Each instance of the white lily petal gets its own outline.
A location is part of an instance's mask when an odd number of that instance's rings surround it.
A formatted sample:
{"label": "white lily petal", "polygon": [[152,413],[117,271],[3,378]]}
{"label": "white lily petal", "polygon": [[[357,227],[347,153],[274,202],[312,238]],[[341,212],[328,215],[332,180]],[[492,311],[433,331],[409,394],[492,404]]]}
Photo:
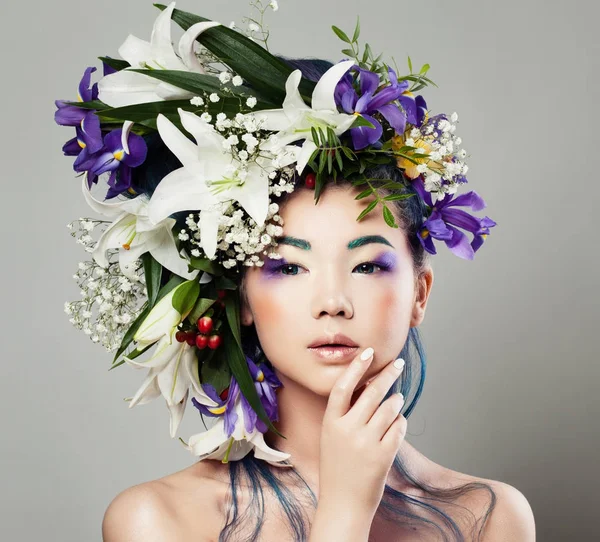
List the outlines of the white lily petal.
{"label": "white lily petal", "polygon": [[158,97],[165,100],[184,99],[190,99],[196,95],[196,94],[171,84],[165,82],[161,82],[155,87],[155,92]]}
{"label": "white lily petal", "polygon": [[186,448],[190,450],[194,456],[204,456],[214,451],[224,444],[228,442],[224,427],[224,417],[219,417],[213,426],[209,429],[191,436],[188,441]]}
{"label": "white lily petal", "polygon": [[171,37],[171,20],[173,11],[175,6],[175,2],[171,2],[157,17],[153,26],[151,37],[151,47],[152,49],[151,58],[158,68],[167,69],[185,69],[184,65],[174,52]]}
{"label": "white lily petal", "polygon": [[123,213],[120,218],[114,221],[103,233],[99,239],[92,253],[93,258],[97,264],[105,268],[109,265],[108,259],[106,257],[106,251],[109,249],[119,248],[130,239],[135,230],[136,216],[128,213]]}
{"label": "white lily petal", "polygon": [[258,125],[260,121],[260,128],[265,130],[278,131],[286,130],[290,125],[291,121],[283,109],[264,109],[248,115],[253,115],[255,118]]}
{"label": "white lily petal", "polygon": [[310,109],[304,101],[300,94],[298,88],[302,77],[302,73],[300,69],[295,69],[288,77],[286,81],[286,96],[282,105],[283,109],[290,120],[293,120],[305,111]]}
{"label": "white lily petal", "polygon": [[145,196],[140,196],[125,200],[114,200],[110,203],[106,203],[98,200],[92,196],[86,178],[82,177],[82,191],[85,200],[94,211],[109,218],[115,218],[120,217],[126,212],[137,215],[142,212],[148,201]]}
{"label": "white lily petal", "polygon": [[177,352],[181,345],[187,343],[179,343],[176,341],[169,342],[169,336],[163,336],[156,346],[151,356],[145,360],[139,361],[139,358],[131,359],[124,355],[125,362],[130,365],[137,368],[155,368],[157,376],[166,367],[177,354]]}
{"label": "white lily petal", "polygon": [[[229,453],[228,457],[228,461],[239,461],[249,453],[253,448],[252,444],[248,440],[242,439],[244,440],[236,440],[231,447]],[[216,458],[217,453],[213,453],[206,457],[206,459],[223,459],[225,454],[220,452]],[[224,453],[228,449],[225,446]]]}
{"label": "white lily petal", "polygon": [[132,127],[134,123],[131,121],[125,121],[123,125],[121,139],[121,145],[126,154],[129,154],[128,137]]}
{"label": "white lily petal", "polygon": [[212,275],[206,272],[203,272],[199,281],[200,284],[205,284],[211,282],[213,279]]}
{"label": "white lily petal", "polygon": [[187,377],[193,388],[193,394],[195,398],[199,403],[208,407],[214,407],[218,405],[218,403],[208,396],[200,384],[199,372],[199,368],[196,357],[188,356],[185,360],[185,369],[187,373]]}
{"label": "white lily petal", "polygon": [[98,99],[112,107],[121,107],[125,106],[158,101],[162,100],[155,91],[159,81],[143,74],[126,69],[104,76],[98,83]]}
{"label": "white lily petal", "polygon": [[337,106],[335,102],[334,93],[336,86],[344,74],[355,64],[355,60],[347,60],[334,65],[326,71],[317,83],[313,91],[311,105],[314,110],[326,110],[337,111]]}
{"label": "white lily petal", "polygon": [[131,280],[135,280],[135,263],[140,257],[140,256],[148,251],[147,243],[143,242],[140,242],[136,244],[132,244],[129,250],[122,248],[119,252],[119,266],[122,273]]}
{"label": "white lily petal", "polygon": [[179,42],[178,48],[181,59],[186,66],[188,70],[203,74],[207,72],[202,64],[201,64],[196,55],[194,49],[195,42],[198,36],[208,29],[221,24],[221,23],[214,21],[206,21],[194,24],[184,33]]}
{"label": "white lily petal", "polygon": [[208,258],[211,259],[215,256],[218,242],[218,222],[221,212],[209,210],[202,210],[200,213],[199,225],[201,237],[201,245],[203,250]]}
{"label": "white lily petal", "polygon": [[190,165],[198,162],[198,147],[189,139],[163,114],[157,115],[157,128],[161,138],[165,144],[177,157],[184,166]]}
{"label": "white lily petal", "polygon": [[266,172],[254,162],[248,167],[248,173],[243,185],[231,188],[227,194],[239,202],[244,209],[256,222],[258,226],[263,226],[268,213],[269,199],[269,180]]}
{"label": "white lily petal", "polygon": [[[274,449],[268,446],[264,439],[264,434],[257,430],[250,440],[251,443],[254,447],[254,456],[258,459],[262,459],[275,466],[285,466],[280,464],[286,461],[291,457],[291,454],[285,453]],[[288,467],[293,465],[284,465]]]}
{"label": "white lily petal", "polygon": [[182,277],[189,281],[198,275],[199,269],[188,273],[188,260],[182,258],[179,254],[172,233],[166,228],[155,234],[156,242],[149,251],[155,260],[165,268]]}
{"label": "white lily petal", "polygon": [[136,231],[139,233],[149,233],[160,230],[165,229],[171,231],[175,224],[176,220],[172,218],[167,218],[157,224],[152,222],[149,218],[147,214],[148,210],[146,206],[143,215],[138,215],[137,218]]}
{"label": "white lily petal", "polygon": [[186,371],[184,355],[195,355],[192,348],[185,342],[180,343],[174,340],[177,347],[169,361],[160,372],[157,377],[159,387],[163,396],[169,405],[173,405],[179,403],[188,389],[190,384]]}
{"label": "white lily petal", "polygon": [[119,48],[118,51],[119,55],[131,65],[131,67],[137,69],[144,68],[144,64],[151,55],[151,44],[130,34]]}
{"label": "white lily petal", "polygon": [[150,344],[162,338],[173,344],[171,334],[174,329],[181,321],[181,315],[177,310],[173,308],[172,302],[174,294],[181,286],[180,284],[159,300],[141,324],[133,339],[139,343]]}
{"label": "white lily petal", "polygon": [[140,387],[129,403],[129,408],[132,408],[136,406],[145,404],[155,399],[161,395],[156,380],[156,372],[151,369]]}
{"label": "white lily petal", "polygon": [[189,389],[185,394],[183,398],[179,403],[172,405],[166,404],[170,412],[170,433],[171,439],[175,437],[178,429],[182,420],[187,404]]}
{"label": "white lily petal", "polygon": [[214,152],[218,154],[223,154],[223,145],[224,137],[215,130],[214,126],[204,120],[195,114],[185,110],[178,108],[178,112],[183,126],[189,133],[193,135],[197,143],[196,156],[200,156],[203,160],[210,161],[210,157],[206,156],[206,152]]}
{"label": "white lily petal", "polygon": [[312,140],[306,139],[303,144],[300,152],[298,156],[297,161],[296,169],[298,174],[302,174],[302,173],[312,154],[317,147],[317,146]]}
{"label": "white lily petal", "polygon": [[196,211],[204,209],[216,202],[205,183],[203,178],[193,174],[184,167],[173,171],[163,178],[153,193],[148,206],[149,218],[153,223],[158,223],[170,215],[178,211]]}

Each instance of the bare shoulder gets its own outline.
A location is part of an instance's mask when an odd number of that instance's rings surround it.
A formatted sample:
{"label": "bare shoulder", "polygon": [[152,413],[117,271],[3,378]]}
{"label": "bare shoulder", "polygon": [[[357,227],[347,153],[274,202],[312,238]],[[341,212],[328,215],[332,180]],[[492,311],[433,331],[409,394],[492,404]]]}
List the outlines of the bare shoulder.
{"label": "bare shoulder", "polygon": [[225,494],[222,471],[204,460],[182,470],[159,479],[143,483],[124,490],[115,497],[106,510],[102,525],[103,542],[159,542],[177,541],[193,537],[197,540],[206,541],[213,540],[214,531],[219,528],[218,520]]}
{"label": "bare shoulder", "polygon": [[[532,508],[523,493],[516,488],[504,482],[472,476],[447,469],[446,479],[453,483],[449,484],[454,487],[467,483],[479,483],[488,485],[494,493],[495,504],[486,522],[481,535],[481,542],[535,542],[535,523]],[[483,518],[492,503],[492,497],[489,492],[482,492],[478,491],[471,494],[469,508],[479,517]]]}

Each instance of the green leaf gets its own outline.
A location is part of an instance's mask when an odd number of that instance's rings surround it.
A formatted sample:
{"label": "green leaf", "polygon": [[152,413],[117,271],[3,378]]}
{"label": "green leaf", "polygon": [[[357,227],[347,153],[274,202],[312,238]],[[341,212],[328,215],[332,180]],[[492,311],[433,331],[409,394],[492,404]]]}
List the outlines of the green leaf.
{"label": "green leaf", "polygon": [[238,284],[237,284],[226,276],[220,276],[215,278],[215,285],[217,289],[221,290],[235,290],[238,288]]}
{"label": "green leaf", "polygon": [[357,221],[359,221],[376,207],[378,200],[374,200],[376,201],[371,202],[360,214],[357,218]]}
{"label": "green leaf", "polygon": [[428,64],[424,64],[421,69],[419,73],[420,75],[424,74],[430,69],[430,65]]}
{"label": "green leaf", "polygon": [[[255,89],[259,92],[263,100],[278,104],[282,103],[286,95],[285,83],[293,68],[241,33],[222,25],[207,30],[200,35],[197,40]],[[211,20],[191,13],[175,9],[171,19],[186,31],[194,24]],[[299,87],[300,94],[309,104],[316,83],[302,77]],[[154,4],[159,10],[164,10],[167,6],[163,4]]]}
{"label": "green leaf", "polygon": [[319,136],[316,129],[312,126],[311,127],[311,133],[313,141],[317,146],[318,146],[322,145],[320,143]]}
{"label": "green leaf", "polygon": [[[154,343],[146,345],[143,349],[140,350],[136,348],[133,351],[126,355],[126,357],[130,359],[134,359],[138,357],[152,347],[156,343]],[[125,359],[123,359],[117,363],[113,363],[109,369],[108,368],[109,371],[125,363]]]}
{"label": "green leaf", "polygon": [[146,289],[149,301],[149,305],[152,307],[155,305],[157,296],[160,288],[163,266],[152,257],[151,252],[145,252],[142,256],[146,285]]}
{"label": "green leaf", "polygon": [[195,324],[200,317],[218,300],[215,299],[203,298],[199,297],[194,307],[190,313],[187,318],[191,322],[189,323]]}
{"label": "green leaf", "polygon": [[388,225],[389,226],[394,228],[398,228],[399,227],[395,224],[395,220],[393,215],[389,208],[384,204],[383,209],[383,216],[385,221]]}
{"label": "green leaf", "polygon": [[353,199],[358,200],[359,200],[367,197],[373,193],[373,189],[372,188],[368,188],[359,194]]}
{"label": "green leaf", "polygon": [[409,71],[412,75],[412,62],[410,56],[408,56],[408,63]]}
{"label": "green leaf", "polygon": [[396,201],[406,199],[415,195],[416,194],[390,194],[392,195],[385,196],[382,200],[389,201]]}
{"label": "green leaf", "polygon": [[321,149],[319,160],[318,172],[321,173],[324,171],[327,159],[327,152]]}
{"label": "green leaf", "polygon": [[354,33],[352,38],[352,42],[356,42],[358,40],[360,33],[360,23],[358,15],[357,17],[357,21]]}
{"label": "green leaf", "polygon": [[71,101],[65,101],[68,105],[72,105],[81,108],[85,109],[102,110],[109,108],[107,104],[98,100],[94,100],[85,102]]}
{"label": "green leaf", "polygon": [[136,319],[128,329],[123,338],[121,344],[116,353],[113,359],[113,364],[118,359],[131,343],[135,334],[141,325],[143,321],[150,312],[152,307],[148,305],[148,301],[142,305],[143,309]]}
{"label": "green leaf", "polygon": [[218,276],[222,275],[224,271],[222,267],[213,261],[206,258],[201,258],[192,256],[190,259],[190,267],[194,269],[198,269],[206,272],[214,276]]}
{"label": "green leaf", "polygon": [[350,39],[348,37],[341,29],[334,25],[333,24],[331,28],[338,37],[340,39],[346,43],[352,44],[350,43],[352,43]]}
{"label": "green leaf", "polygon": [[327,156],[327,170],[329,174],[331,174],[333,169],[333,158],[331,150],[328,149],[326,152]]}
{"label": "green leaf", "polygon": [[174,294],[172,301],[173,308],[179,312],[183,318],[187,316],[194,306],[198,298],[200,291],[200,286],[197,280],[193,279],[182,283]]}
{"label": "green leaf", "polygon": [[334,151],[335,152],[335,156],[339,170],[340,170],[340,173],[343,169],[343,163],[342,154],[339,148]]}
{"label": "green leaf", "polygon": [[349,49],[342,49],[341,52],[346,55],[350,57],[354,58],[355,54],[353,50]]}
{"label": "green leaf", "polygon": [[128,62],[124,60],[107,57],[98,57],[100,60],[115,70],[120,71],[130,66]]}
{"label": "green leaf", "polygon": [[201,379],[202,383],[209,383],[213,385],[219,394],[230,385],[231,379],[231,371],[227,363],[219,363],[219,358],[215,358],[203,363],[201,369]]}
{"label": "green leaf", "polygon": [[374,129],[374,125],[366,119],[361,115],[356,115],[355,119],[353,123],[350,128],[353,128],[361,126],[367,126]]}

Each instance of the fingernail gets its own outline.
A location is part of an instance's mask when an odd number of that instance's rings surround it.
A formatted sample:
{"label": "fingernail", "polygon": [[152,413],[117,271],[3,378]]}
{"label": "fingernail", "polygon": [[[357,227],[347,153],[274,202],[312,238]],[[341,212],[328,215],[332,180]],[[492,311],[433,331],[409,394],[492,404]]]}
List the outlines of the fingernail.
{"label": "fingernail", "polygon": [[398,358],[398,359],[394,361],[394,367],[399,370],[402,370],[405,364],[404,360],[402,358]]}
{"label": "fingernail", "polygon": [[372,357],[374,353],[374,349],[370,347],[363,351],[360,357],[361,360],[365,361]]}

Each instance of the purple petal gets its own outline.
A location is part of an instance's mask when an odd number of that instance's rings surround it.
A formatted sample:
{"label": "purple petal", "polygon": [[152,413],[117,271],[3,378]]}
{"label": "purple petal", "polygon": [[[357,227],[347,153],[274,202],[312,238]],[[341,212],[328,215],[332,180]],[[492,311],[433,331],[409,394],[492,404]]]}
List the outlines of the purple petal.
{"label": "purple petal", "polygon": [[426,102],[424,98],[419,94],[415,99],[416,106],[417,110],[417,122],[416,126],[421,127],[423,123],[426,114],[427,108]]}
{"label": "purple petal", "polygon": [[105,76],[114,73],[116,73],[117,70],[108,65],[107,63],[103,61],[103,75]]}
{"label": "purple petal", "polygon": [[444,241],[446,244],[454,254],[464,259],[473,260],[474,256],[474,251],[465,234],[451,225],[447,227],[452,230],[453,234],[452,239]]}
{"label": "purple petal", "polygon": [[355,111],[356,104],[358,100],[358,97],[354,89],[351,89],[345,93],[341,96],[341,100],[340,104],[345,112],[349,115]]}
{"label": "purple petal", "polygon": [[367,126],[359,126],[350,130],[352,138],[354,149],[359,150],[368,146],[379,140],[382,134],[383,130],[380,123],[372,117],[368,115],[361,115],[367,120],[373,124],[374,128],[371,128]]}
{"label": "purple petal", "polygon": [[121,142],[122,129],[121,128],[110,131],[104,138],[104,144],[107,150],[113,153],[116,152],[123,151],[122,147]]}
{"label": "purple petal", "polygon": [[242,409],[244,416],[244,423],[246,431],[250,433],[254,430],[256,425],[256,421],[258,417],[256,413],[252,408],[243,394],[241,394],[241,403]]}
{"label": "purple petal", "polygon": [[78,142],[78,138],[74,137],[68,141],[63,145],[62,150],[65,156],[78,156],[82,149]]}
{"label": "purple petal", "polygon": [[89,111],[82,120],[81,125],[81,138],[88,148],[89,152],[93,153],[99,151],[103,145],[102,136],[99,117],[92,111]]}
{"label": "purple petal", "polygon": [[443,219],[446,223],[450,223],[472,233],[477,233],[480,229],[480,220],[467,212],[460,209],[446,208],[442,212]]}
{"label": "purple petal", "polygon": [[414,97],[410,95],[403,94],[398,97],[400,103],[404,109],[406,116],[407,122],[413,125],[417,125],[417,109],[416,102]]}
{"label": "purple petal", "polygon": [[388,86],[379,91],[371,101],[369,105],[369,112],[374,111],[387,104],[397,99],[402,93],[399,89]]}
{"label": "purple petal", "polygon": [[442,201],[443,207],[460,206],[468,206],[472,208],[472,210],[477,211],[484,209],[486,205],[483,199],[474,191],[470,191],[460,195],[453,199],[451,198],[447,201]]}
{"label": "purple petal", "polygon": [[98,157],[98,153],[91,153],[84,147],[73,164],[73,169],[78,172],[82,172],[90,170],[96,161]]}
{"label": "purple petal", "polygon": [[85,71],[83,76],[80,82],[78,90],[78,97],[80,101],[91,101],[93,92],[89,89],[91,78],[91,74],[96,71],[96,67],[88,67]]}
{"label": "purple petal", "polygon": [[424,182],[421,176],[419,176],[412,181],[412,185],[421,198],[429,207],[433,206],[430,192],[426,191],[424,186]]}
{"label": "purple petal", "polygon": [[74,106],[68,105],[62,100],[56,100],[55,103],[58,108],[54,116],[55,122],[60,125],[67,126],[78,126],[87,113],[87,110]]}
{"label": "purple petal", "polygon": [[384,117],[394,129],[396,133],[401,135],[404,134],[405,129],[406,125],[406,117],[404,113],[400,109],[397,105],[393,104],[389,104],[380,107],[377,109]]}
{"label": "purple petal", "polygon": [[109,151],[100,153],[96,160],[90,169],[94,174],[99,175],[108,171],[112,171],[118,168],[121,163],[117,160],[116,160],[113,153]]}
{"label": "purple petal", "polygon": [[129,154],[125,154],[122,161],[129,167],[136,167],[140,165],[145,161],[147,154],[147,145],[143,137],[130,131],[130,133],[127,140],[129,149]]}
{"label": "purple petal", "polygon": [[375,73],[365,69],[359,68],[360,76],[360,91],[361,95],[369,94],[372,95],[375,93],[379,85],[380,80],[379,75]]}
{"label": "purple petal", "polygon": [[433,241],[431,236],[427,230],[422,230],[418,235],[421,244],[426,251],[433,255],[437,254]]}
{"label": "purple petal", "polygon": [[372,92],[366,92],[358,99],[354,107],[354,110],[359,113],[367,112],[368,111],[372,111],[370,104],[372,97]]}
{"label": "purple petal", "polygon": [[452,239],[453,234],[448,225],[441,219],[434,219],[430,218],[424,222],[423,227],[427,229],[430,235],[434,238],[447,241]]}

